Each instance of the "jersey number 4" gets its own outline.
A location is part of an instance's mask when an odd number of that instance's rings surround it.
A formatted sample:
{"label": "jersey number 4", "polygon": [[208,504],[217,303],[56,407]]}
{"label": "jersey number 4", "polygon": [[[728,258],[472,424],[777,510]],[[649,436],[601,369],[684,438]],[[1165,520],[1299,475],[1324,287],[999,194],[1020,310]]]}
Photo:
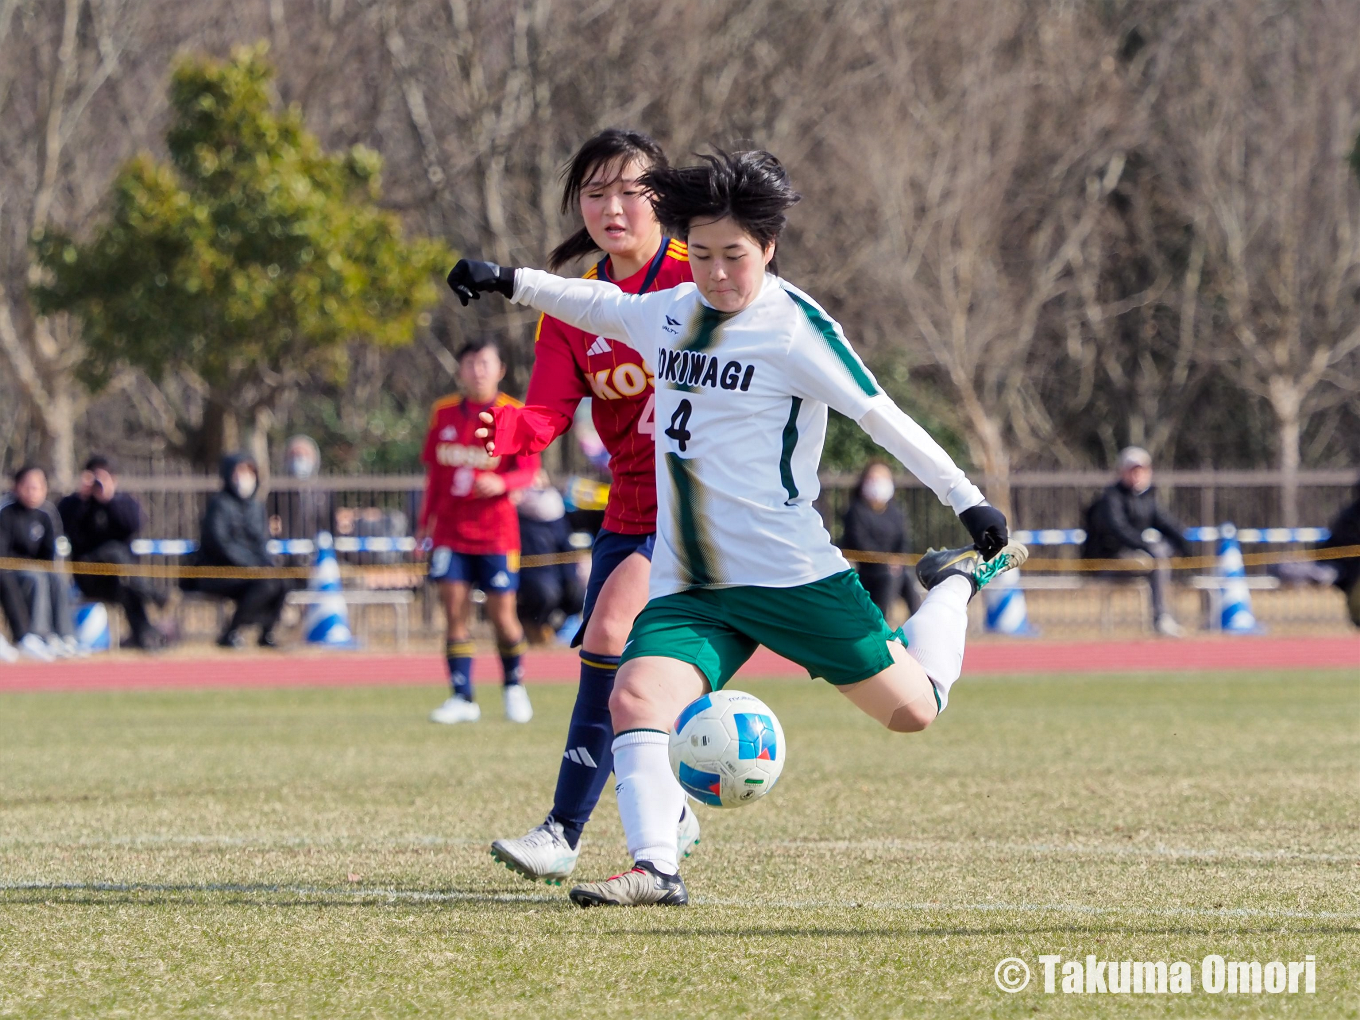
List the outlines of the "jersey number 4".
{"label": "jersey number 4", "polygon": [[655,392],[648,396],[646,403],[637,423],[637,430],[639,434],[654,437],[656,428],[655,423]]}
{"label": "jersey number 4", "polygon": [[692,403],[687,399],[682,399],[678,405],[664,434],[675,441],[680,452],[686,452],[688,441],[693,437],[687,426],[692,412]]}

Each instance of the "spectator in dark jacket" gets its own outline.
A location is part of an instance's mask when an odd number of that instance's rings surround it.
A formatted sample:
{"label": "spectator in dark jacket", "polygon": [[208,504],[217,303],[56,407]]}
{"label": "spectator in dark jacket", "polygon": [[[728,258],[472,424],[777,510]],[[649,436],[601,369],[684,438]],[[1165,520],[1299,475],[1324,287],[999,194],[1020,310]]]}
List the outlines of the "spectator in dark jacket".
{"label": "spectator in dark jacket", "polygon": [[19,648],[31,656],[45,661],[77,653],[68,595],[69,579],[64,572],[57,571],[58,543],[62,536],[60,520],[55,507],[47,500],[48,489],[45,471],[34,465],[25,465],[15,473],[13,492],[0,501],[0,557],[34,561],[34,569],[0,570],[0,601]]}
{"label": "spectator in dark jacket", "polygon": [[[1354,488],[1355,500],[1342,510],[1329,527],[1330,537],[1321,544],[1321,548],[1341,548],[1360,546],[1360,482]],[[1360,628],[1360,555],[1327,561],[1338,571],[1333,582],[1346,596],[1349,614],[1354,625]]]}
{"label": "spectator in dark jacket", "polygon": [[1088,559],[1128,559],[1139,565],[1139,569],[1111,571],[1104,576],[1147,578],[1150,582],[1156,631],[1165,636],[1180,637],[1185,633],[1169,611],[1170,558],[1174,555],[1187,555],[1188,549],[1181,525],[1157,504],[1152,479],[1151,458],[1147,451],[1138,447],[1128,447],[1119,454],[1119,481],[1107,488],[1086,513],[1086,540],[1081,554]]}
{"label": "spectator in dark jacket", "polygon": [[[57,509],[71,547],[72,562],[130,565],[137,563],[130,544],[141,527],[141,508],[133,497],[119,491],[115,468],[107,458],[96,455],[88,460],[81,475],[78,490],[59,501]],[[163,642],[162,636],[150,622],[146,608],[147,601],[163,606],[165,596],[144,578],[75,573],[75,583],[86,597],[100,601],[116,603],[122,607],[129,623],[133,644],[142,649],[159,648]]]}
{"label": "spectator in dark jacket", "polygon": [[[845,550],[897,554],[908,552],[909,546],[908,529],[905,514],[893,501],[894,487],[890,467],[883,461],[872,461],[864,469],[843,517],[841,547]],[[911,613],[919,606],[920,598],[902,566],[897,564],[861,562],[856,564],[861,582],[886,619],[898,592],[902,594]]]}
{"label": "spectator in dark jacket", "polygon": [[[532,640],[542,642],[550,639],[553,626],[582,611],[584,596],[577,562],[521,568],[516,612]],[[547,473],[541,470],[536,475],[532,486],[521,491],[517,508],[523,557],[571,552],[570,532],[562,496],[550,483]]]}
{"label": "spectator in dark jacket", "polygon": [[[223,456],[220,468],[223,488],[209,500],[203,520],[197,566],[250,568],[271,567],[276,564],[268,549],[269,529],[264,505],[254,496],[259,482],[255,461],[242,453]],[[275,647],[274,630],[282,610],[288,587],[284,580],[269,578],[202,578],[193,586],[196,590],[237,601],[235,612],[218,641],[222,647],[241,647],[244,642],[242,627],[259,624],[259,644],[264,647]]]}

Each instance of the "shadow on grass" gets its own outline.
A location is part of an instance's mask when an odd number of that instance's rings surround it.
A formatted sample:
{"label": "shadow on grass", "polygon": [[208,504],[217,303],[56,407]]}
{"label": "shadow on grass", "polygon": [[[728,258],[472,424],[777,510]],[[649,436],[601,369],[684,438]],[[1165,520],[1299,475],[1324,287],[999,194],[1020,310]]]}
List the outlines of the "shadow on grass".
{"label": "shadow on grass", "polygon": [[[494,906],[515,914],[526,912],[582,913],[560,893],[511,892],[485,889],[333,888],[267,883],[15,883],[0,886],[0,905],[85,906],[251,906],[277,908],[338,908],[350,910],[380,907],[431,912],[457,905]],[[635,938],[639,936],[694,938],[848,938],[915,937],[924,938],[1050,935],[1202,936],[1228,933],[1234,937],[1276,935],[1360,935],[1360,925],[1303,923],[1297,917],[1270,924],[1257,917],[1250,928],[1222,917],[1171,925],[1121,923],[1114,913],[1104,922],[1029,924],[1015,922],[981,926],[905,925],[824,926],[705,926],[713,908],[701,905],[686,911],[666,914],[677,922],[673,927],[613,928],[589,933],[602,938]],[[591,911],[592,916],[616,916],[613,911]],[[949,906],[940,906],[940,913],[950,913]]]}
{"label": "shadow on grass", "polygon": [[361,907],[378,905],[435,906],[458,904],[494,904],[507,907],[522,905],[536,908],[546,905],[571,906],[562,896],[539,893],[519,893],[494,890],[318,887],[269,883],[15,883],[0,886],[0,904],[85,905],[153,905],[207,903],[225,905]]}

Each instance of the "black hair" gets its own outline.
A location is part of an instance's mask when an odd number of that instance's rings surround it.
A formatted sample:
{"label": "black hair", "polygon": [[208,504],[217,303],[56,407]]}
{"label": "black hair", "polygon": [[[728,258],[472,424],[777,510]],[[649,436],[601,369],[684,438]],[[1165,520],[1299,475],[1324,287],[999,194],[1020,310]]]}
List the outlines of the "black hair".
{"label": "black hair", "polygon": [[88,458],[83,468],[83,471],[92,472],[102,469],[107,471],[111,474],[116,474],[117,470],[115,464],[107,456],[100,454],[95,454]]}
{"label": "black hair", "polygon": [[[669,166],[661,145],[644,133],[632,129],[610,128],[598,133],[583,143],[561,173],[564,181],[561,208],[565,215],[576,206],[581,192],[596,170],[613,164],[620,173],[629,162],[637,161],[649,169]],[[553,271],[578,258],[599,250],[586,228],[582,227],[556,247],[550,254],[548,264]]]}
{"label": "black hair", "polygon": [[466,341],[457,351],[456,358],[460,365],[465,357],[487,349],[494,350],[503,362],[498,342],[493,337],[483,335],[474,337]]}
{"label": "black hair", "polygon": [[26,462],[19,467],[13,474],[13,484],[17,486],[22,483],[23,479],[29,474],[36,471],[43,473],[45,478],[47,473],[45,469],[39,464],[31,462]]}
{"label": "black hair", "polygon": [[[640,181],[650,191],[657,216],[665,229],[686,240],[691,222],[697,218],[711,220],[729,216],[763,248],[776,244],[787,222],[786,211],[800,200],[800,195],[793,190],[787,173],[778,159],[767,151],[758,150],[729,153],[718,149],[714,155],[701,155],[699,164],[679,168],[657,167],[646,172]],[[771,259],[770,272],[777,272],[777,259]]]}

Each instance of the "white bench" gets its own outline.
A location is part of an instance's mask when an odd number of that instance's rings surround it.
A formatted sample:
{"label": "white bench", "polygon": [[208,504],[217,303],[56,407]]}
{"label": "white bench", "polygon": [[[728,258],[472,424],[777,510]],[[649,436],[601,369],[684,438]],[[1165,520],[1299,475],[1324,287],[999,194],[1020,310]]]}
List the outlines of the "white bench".
{"label": "white bench", "polygon": [[398,647],[404,651],[409,645],[409,607],[413,599],[413,593],[407,589],[351,589],[336,591],[324,591],[303,589],[289,592],[285,599],[288,604],[303,606],[313,605],[338,596],[344,600],[347,606],[365,606],[384,605],[392,607],[395,616]]}
{"label": "white bench", "polygon": [[1244,585],[1249,590],[1277,590],[1280,586],[1280,581],[1277,577],[1265,575],[1248,575],[1244,577],[1225,577],[1213,575],[1192,576],[1189,583],[1192,587],[1204,593],[1207,610],[1208,631],[1219,632],[1222,628],[1222,609],[1224,592],[1229,586]]}

